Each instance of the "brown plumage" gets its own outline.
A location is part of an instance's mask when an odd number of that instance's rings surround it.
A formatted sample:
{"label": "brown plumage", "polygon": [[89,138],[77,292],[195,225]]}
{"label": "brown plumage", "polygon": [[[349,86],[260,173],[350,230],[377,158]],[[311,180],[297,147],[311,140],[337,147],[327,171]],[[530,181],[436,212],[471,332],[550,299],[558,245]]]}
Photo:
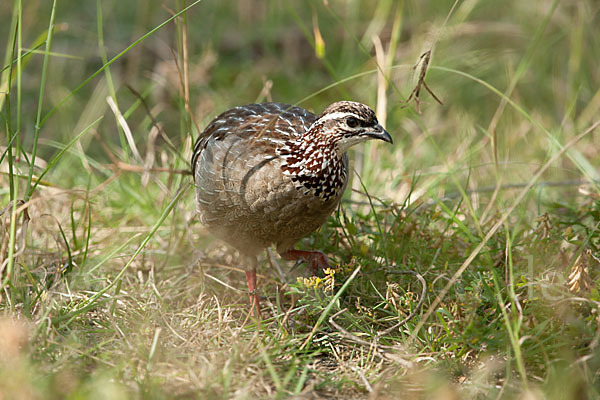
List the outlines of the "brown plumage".
{"label": "brown plumage", "polygon": [[250,260],[246,275],[253,305],[260,314],[256,286],[256,256],[264,249],[275,243],[278,252],[285,260],[303,260],[309,262],[313,272],[328,265],[322,252],[293,250],[295,243],[321,226],[339,203],[348,180],[348,161],[346,151],[349,147],[369,139],[379,139],[392,143],[391,137],[378,123],[374,113],[368,106],[354,102],[343,101],[330,104],[319,117],[302,108],[279,103],[252,104],[233,108],[216,117],[200,135],[194,147],[192,165],[196,191],[196,206],[201,222],[214,234],[236,248]]}

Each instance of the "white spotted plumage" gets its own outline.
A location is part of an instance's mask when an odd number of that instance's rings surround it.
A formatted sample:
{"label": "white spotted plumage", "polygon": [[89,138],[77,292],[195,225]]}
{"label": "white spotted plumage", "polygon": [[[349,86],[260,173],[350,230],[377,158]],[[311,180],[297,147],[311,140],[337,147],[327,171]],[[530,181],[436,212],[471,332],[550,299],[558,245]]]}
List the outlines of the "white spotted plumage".
{"label": "white spotted plumage", "polygon": [[289,248],[298,240],[320,226],[337,206],[347,184],[348,170],[347,147],[372,137],[392,141],[377,122],[374,112],[363,104],[351,102],[338,102],[329,106],[319,117],[301,108],[279,103],[252,104],[231,109],[218,116],[206,127],[194,146],[192,165],[196,189],[196,205],[201,221],[208,229],[246,254],[253,254],[272,243],[276,244],[279,252]]}

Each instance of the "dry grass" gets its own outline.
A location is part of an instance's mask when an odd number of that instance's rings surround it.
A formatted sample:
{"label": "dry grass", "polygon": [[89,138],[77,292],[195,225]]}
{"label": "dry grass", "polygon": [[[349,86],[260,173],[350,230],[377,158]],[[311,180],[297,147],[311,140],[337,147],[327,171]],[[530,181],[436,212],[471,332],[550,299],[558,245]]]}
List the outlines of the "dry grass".
{"label": "dry grass", "polygon": [[[8,23],[0,25],[0,48],[7,49],[0,80],[0,147],[0,279],[0,398],[401,398],[598,398],[600,220],[598,118],[600,103],[598,7],[594,2],[508,1],[500,10],[495,3],[468,1],[453,4],[382,1],[203,1],[174,18],[184,4],[97,2],[95,7],[17,0],[0,4],[0,14]],[[234,105],[267,99],[297,104],[318,111],[334,100],[354,99],[376,106],[395,142],[394,148],[370,144],[352,154],[358,175],[341,207],[325,226],[300,245],[325,251],[336,267],[324,277],[308,279],[301,268],[281,279],[264,256],[259,274],[265,320],[249,319],[244,277],[236,253],[211,237],[195,219],[188,161],[193,138],[211,117]],[[426,76],[412,66],[426,50],[434,50]],[[11,64],[14,46],[40,51]],[[420,86],[419,103],[405,103],[414,88]],[[443,102],[440,106],[427,91],[420,76]],[[53,14],[57,28],[48,37],[48,20]],[[414,272],[426,281],[425,297]]]}

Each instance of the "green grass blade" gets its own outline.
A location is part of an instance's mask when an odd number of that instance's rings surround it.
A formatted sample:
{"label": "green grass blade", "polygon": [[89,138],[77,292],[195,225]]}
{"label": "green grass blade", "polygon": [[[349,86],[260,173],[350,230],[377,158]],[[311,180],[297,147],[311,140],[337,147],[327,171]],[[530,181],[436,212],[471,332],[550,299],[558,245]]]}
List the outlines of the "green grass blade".
{"label": "green grass blade", "polygon": [[46,86],[46,81],[48,66],[52,44],[56,11],[56,6],[57,0],[53,0],[47,34],[46,44],[41,73],[40,84],[36,117],[34,129],[34,135],[32,153],[31,159],[29,164],[28,179],[26,188],[25,201],[29,199],[36,187],[37,183],[32,187],[32,181],[38,146],[39,134],[41,127],[40,123],[43,107],[44,93]]}
{"label": "green grass blade", "polygon": [[344,283],[342,286],[336,293],[329,302],[319,317],[308,337],[300,348],[302,350],[311,340],[314,335],[320,327],[325,319],[329,314],[341,296],[360,271],[361,268],[359,264],[355,269],[348,279]]}
{"label": "green grass blade", "polygon": [[94,121],[90,124],[80,133],[76,136],[49,162],[47,166],[42,172],[33,185],[29,190],[28,197],[30,197],[33,193],[42,179],[62,157],[68,150],[73,145],[94,127],[104,117],[100,117]]}
{"label": "green grass blade", "polygon": [[74,89],[69,94],[59,101],[57,105],[50,110],[40,121],[39,126],[42,127],[51,116],[65,103],[75,94],[111,65],[132,49],[137,46],[149,37],[185,12],[194,7],[203,0],[196,0],[191,4],[175,14],[136,40],[120,52],[92,74]]}
{"label": "green grass blade", "polygon": [[53,325],[54,324],[67,320],[67,325],[75,318],[79,315],[93,309],[98,306],[97,300],[106,293],[119,282],[129,267],[146,246],[175,206],[181,197],[187,190],[188,186],[183,186],[172,199],[162,213],[150,231],[143,240],[140,245],[125,265],[119,272],[111,283],[99,291],[88,300],[86,304],[75,310],[63,315],[52,318]]}

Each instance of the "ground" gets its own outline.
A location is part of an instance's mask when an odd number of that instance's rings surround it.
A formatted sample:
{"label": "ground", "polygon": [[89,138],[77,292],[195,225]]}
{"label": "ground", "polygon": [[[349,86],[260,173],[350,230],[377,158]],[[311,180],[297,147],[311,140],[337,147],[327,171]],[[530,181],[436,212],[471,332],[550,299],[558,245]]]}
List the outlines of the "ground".
{"label": "ground", "polygon": [[[580,399],[600,397],[599,370],[600,189],[599,183],[600,10],[594,1],[506,1],[500,9],[495,2],[343,1],[159,1],[74,3],[12,0],[0,3],[0,47],[5,54],[0,73],[0,285],[0,398],[71,398],[267,398]],[[395,145],[369,143],[351,152],[353,179],[340,206],[324,226],[298,244],[301,249],[319,249],[329,256],[332,268],[314,277],[275,256],[261,255],[259,274],[264,319],[251,318],[241,257],[209,234],[196,219],[189,163],[193,141],[213,117],[235,105],[272,100],[299,105],[317,113],[336,100],[355,100],[373,106]]]}

